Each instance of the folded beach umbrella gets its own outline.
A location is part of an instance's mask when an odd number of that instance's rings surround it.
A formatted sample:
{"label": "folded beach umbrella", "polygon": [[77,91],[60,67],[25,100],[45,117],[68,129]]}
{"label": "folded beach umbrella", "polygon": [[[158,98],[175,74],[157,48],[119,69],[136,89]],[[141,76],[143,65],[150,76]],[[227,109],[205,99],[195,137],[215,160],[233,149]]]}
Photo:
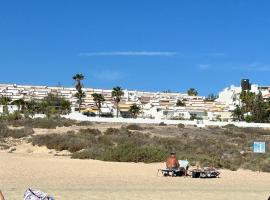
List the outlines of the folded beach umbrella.
{"label": "folded beach umbrella", "polygon": [[34,190],[30,188],[29,188],[25,191],[24,195],[24,199],[22,200],[55,200],[54,198],[48,195],[48,194],[38,190]]}

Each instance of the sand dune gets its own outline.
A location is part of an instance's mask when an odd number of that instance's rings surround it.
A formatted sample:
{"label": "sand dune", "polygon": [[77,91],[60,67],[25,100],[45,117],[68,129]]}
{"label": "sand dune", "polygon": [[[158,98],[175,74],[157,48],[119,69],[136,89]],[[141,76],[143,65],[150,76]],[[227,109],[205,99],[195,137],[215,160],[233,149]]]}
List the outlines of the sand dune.
{"label": "sand dune", "polygon": [[41,189],[50,193],[58,200],[62,199],[67,200],[80,199],[84,200],[93,199],[99,199],[103,200],[116,199],[138,200],[145,199],[166,199],[170,198],[195,200],[199,199],[216,200],[225,200],[229,199],[238,200],[242,200],[267,199],[270,194],[270,174],[246,171],[242,170],[235,172],[224,170],[220,179],[203,179],[160,177],[156,175],[157,168],[163,168],[163,163],[154,164],[106,162],[91,160],[74,160],[67,157],[57,157],[46,154],[36,154],[12,153],[0,152],[0,188],[4,193],[7,200],[12,200],[21,199],[25,189],[30,186]]}

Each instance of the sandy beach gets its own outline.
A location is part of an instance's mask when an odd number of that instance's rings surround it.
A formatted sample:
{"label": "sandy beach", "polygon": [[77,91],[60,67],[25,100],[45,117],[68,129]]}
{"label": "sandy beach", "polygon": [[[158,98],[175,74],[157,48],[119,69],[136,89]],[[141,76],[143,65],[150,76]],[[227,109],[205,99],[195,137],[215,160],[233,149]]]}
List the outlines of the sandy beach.
{"label": "sandy beach", "polygon": [[0,152],[0,188],[4,193],[7,200],[12,200],[21,199],[26,188],[30,186],[34,188],[41,189],[51,194],[58,200],[81,199],[81,200],[96,199],[104,200],[113,199],[141,200],[145,199],[166,199],[171,198],[195,200],[199,199],[216,200],[225,200],[229,199],[240,200],[251,200],[258,199],[266,200],[270,194],[270,174],[240,170],[236,172],[222,170],[221,178],[215,179],[196,179],[180,177],[165,177],[157,176],[157,169],[164,167],[163,163],[152,164],[134,163],[127,163],[105,162],[93,160],[75,160],[68,157],[55,156],[43,153],[39,154],[35,153],[30,154],[22,153],[14,153]]}

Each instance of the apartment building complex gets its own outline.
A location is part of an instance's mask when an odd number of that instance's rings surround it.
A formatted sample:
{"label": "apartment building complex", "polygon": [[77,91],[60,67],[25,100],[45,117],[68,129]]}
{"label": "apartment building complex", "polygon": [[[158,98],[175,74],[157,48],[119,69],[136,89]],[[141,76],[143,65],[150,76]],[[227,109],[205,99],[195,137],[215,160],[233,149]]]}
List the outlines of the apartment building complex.
{"label": "apartment building complex", "polygon": [[[192,116],[198,118],[213,120],[220,120],[227,121],[231,119],[231,110],[230,108],[231,104],[226,98],[222,98],[217,101],[208,101],[204,96],[189,96],[183,93],[148,92],[124,90],[124,94],[120,103],[119,106],[120,113],[124,116],[128,111],[131,105],[136,104],[142,108],[142,112],[139,116],[144,118],[167,119],[190,119]],[[61,87],[35,86],[10,84],[0,84],[0,95],[10,97],[12,100],[23,99],[27,101],[32,99],[39,100],[44,98],[50,93],[54,93],[59,95],[70,101],[72,105],[72,111],[76,111],[78,107],[77,100],[75,96],[76,90],[75,88]],[[116,106],[111,95],[112,90],[108,90],[88,88],[83,88],[86,96],[83,100],[82,109],[89,112],[97,113],[98,110],[92,97],[93,92],[103,94],[105,101],[102,106],[101,111],[103,113],[111,113],[112,115],[116,115]],[[177,102],[179,100],[185,104],[182,106],[177,106]]]}

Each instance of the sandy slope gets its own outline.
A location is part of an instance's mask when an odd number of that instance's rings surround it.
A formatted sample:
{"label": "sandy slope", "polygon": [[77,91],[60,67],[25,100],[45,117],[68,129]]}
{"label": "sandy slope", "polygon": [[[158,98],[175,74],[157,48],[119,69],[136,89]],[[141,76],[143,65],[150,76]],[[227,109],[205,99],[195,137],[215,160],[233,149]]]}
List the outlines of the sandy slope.
{"label": "sandy slope", "polygon": [[46,154],[36,154],[12,153],[0,152],[0,188],[5,194],[7,200],[11,200],[22,199],[22,195],[25,189],[29,186],[36,188],[40,188],[54,195],[56,199],[72,200],[77,199],[107,199],[135,199],[168,199],[168,197],[176,199],[203,200],[225,200],[229,199],[238,200],[257,200],[261,199],[266,200],[270,193],[270,174],[264,173],[259,173],[241,170],[237,172],[222,171],[222,178],[216,179],[201,179],[161,177],[156,176],[156,169],[163,167],[163,163],[155,164],[145,164],[104,162],[91,160],[73,160],[67,157],[57,157]]}

